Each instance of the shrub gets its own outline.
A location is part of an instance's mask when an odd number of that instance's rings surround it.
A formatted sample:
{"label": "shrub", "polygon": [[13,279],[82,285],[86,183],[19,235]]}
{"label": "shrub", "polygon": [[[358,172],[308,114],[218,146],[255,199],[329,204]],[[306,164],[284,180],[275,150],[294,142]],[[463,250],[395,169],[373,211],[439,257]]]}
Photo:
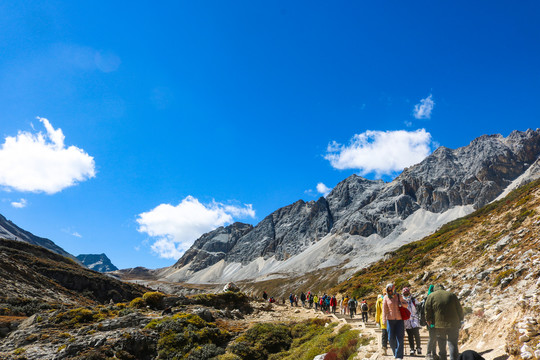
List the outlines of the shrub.
{"label": "shrub", "polygon": [[158,353],[160,359],[176,359],[180,358],[199,359],[204,359],[217,356],[225,352],[220,346],[224,345],[229,338],[229,334],[225,331],[221,330],[213,323],[208,323],[196,315],[183,313],[161,319],[152,320],[145,328],[156,330],[159,334],[158,345]]}
{"label": "shrub", "polygon": [[243,359],[266,360],[269,354],[274,354],[289,349],[292,342],[291,332],[289,326],[281,324],[258,323],[235,340],[229,347],[230,351]]}
{"label": "shrub", "polygon": [[53,320],[54,323],[60,323],[67,326],[78,326],[79,324],[92,322],[96,319],[95,317],[96,313],[88,309],[84,308],[76,308],[68,311],[57,314]]}
{"label": "shrub", "polygon": [[138,297],[134,299],[129,303],[130,308],[131,307],[134,308],[145,308],[146,306],[146,302],[142,297]]}
{"label": "shrub", "polygon": [[163,293],[159,292],[147,292],[142,297],[146,304],[147,305],[151,307],[153,309],[157,309],[161,308],[162,299],[163,299],[165,295]]}

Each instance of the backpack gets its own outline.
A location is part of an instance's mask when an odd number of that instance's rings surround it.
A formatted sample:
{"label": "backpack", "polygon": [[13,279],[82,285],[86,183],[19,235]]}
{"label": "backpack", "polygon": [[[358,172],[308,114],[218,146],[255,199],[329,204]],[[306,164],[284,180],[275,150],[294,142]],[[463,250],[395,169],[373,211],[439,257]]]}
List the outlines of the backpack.
{"label": "backpack", "polygon": [[356,301],[351,299],[351,300],[348,301],[348,306],[351,310],[352,309],[356,308]]}
{"label": "backpack", "polygon": [[427,325],[424,308],[425,306],[425,300],[421,301],[423,302],[416,303],[416,309],[417,315],[419,318],[419,322],[421,326],[425,326]]}
{"label": "backpack", "polygon": [[367,303],[362,303],[361,310],[362,308],[362,311],[366,312],[368,311],[368,307]]}

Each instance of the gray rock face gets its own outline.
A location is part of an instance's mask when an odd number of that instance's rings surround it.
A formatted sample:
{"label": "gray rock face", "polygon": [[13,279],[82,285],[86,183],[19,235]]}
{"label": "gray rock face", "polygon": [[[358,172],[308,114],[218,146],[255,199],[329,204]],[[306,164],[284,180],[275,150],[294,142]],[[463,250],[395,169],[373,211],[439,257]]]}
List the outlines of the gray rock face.
{"label": "gray rock face", "polygon": [[457,206],[472,205],[478,209],[494,199],[515,179],[526,171],[540,156],[540,129],[523,132],[514,131],[506,138],[500,135],[482,136],[472,141],[469,145],[455,150],[440,147],[420,163],[404,170],[392,183],[368,180],[353,174],[338,184],[326,198],[308,202],[300,200],[269,215],[254,227],[244,224],[234,224],[203,235],[172,268],[187,267],[193,272],[206,268],[223,259],[228,263],[232,262],[246,264],[260,257],[267,259],[274,256],[276,260],[282,261],[302,252],[329,234],[347,234],[365,237],[376,234],[384,238],[393,232],[410,215],[420,209],[435,213],[441,213]]}
{"label": "gray rock face", "polygon": [[118,268],[112,264],[111,260],[103,253],[101,254],[81,254],[76,257],[81,263],[89,268],[89,269],[103,273],[106,272],[118,270]]}

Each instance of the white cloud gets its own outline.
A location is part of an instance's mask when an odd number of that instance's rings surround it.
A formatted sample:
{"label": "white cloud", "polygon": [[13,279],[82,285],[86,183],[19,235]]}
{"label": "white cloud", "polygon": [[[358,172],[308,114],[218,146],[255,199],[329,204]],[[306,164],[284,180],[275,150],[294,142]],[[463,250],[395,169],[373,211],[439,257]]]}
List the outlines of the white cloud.
{"label": "white cloud", "polygon": [[50,194],[56,193],[79,182],[95,177],[95,166],[94,159],[81,149],[74,146],[66,147],[64,143],[65,137],[60,128],[55,129],[46,118],[38,118],[45,128],[47,133],[39,132],[35,134],[22,131],[15,137],[8,136],[0,149],[0,185],[5,187],[9,190],[16,190],[26,192],[44,192]]}
{"label": "white cloud", "polygon": [[70,235],[80,238],[82,238],[82,235],[77,232],[74,232]]}
{"label": "white cloud", "polygon": [[337,169],[358,169],[361,175],[365,175],[370,173],[374,173],[379,177],[382,175],[391,175],[411,165],[418,163],[430,154],[431,135],[424,129],[421,129],[411,132],[403,130],[395,131],[367,131],[363,133],[354,135],[349,145],[343,145],[334,141],[328,145],[327,152],[325,159],[329,160],[332,166]]}
{"label": "white cloud", "polygon": [[327,196],[330,192],[332,189],[326,186],[324,183],[320,182],[319,182],[316,187],[318,193],[323,194],[323,196]]}
{"label": "white cloud", "polygon": [[420,100],[420,103],[415,105],[413,112],[413,116],[417,119],[429,119],[431,118],[431,114],[434,107],[435,103],[432,98],[432,94],[430,94],[427,98],[423,99]]}
{"label": "white cloud", "polygon": [[22,208],[26,207],[27,203],[27,200],[23,198],[21,198],[18,202],[16,201],[11,202],[11,205],[16,208]]}
{"label": "white cloud", "polygon": [[242,207],[222,204],[214,201],[207,205],[200,203],[198,199],[188,196],[176,206],[168,204],[162,204],[147,212],[141,213],[136,220],[139,225],[138,231],[147,234],[152,237],[157,238],[151,246],[152,250],[161,257],[176,259],[191,246],[193,242],[203,234],[221,226],[232,223],[235,218],[255,218],[255,213],[251,204],[247,204]]}

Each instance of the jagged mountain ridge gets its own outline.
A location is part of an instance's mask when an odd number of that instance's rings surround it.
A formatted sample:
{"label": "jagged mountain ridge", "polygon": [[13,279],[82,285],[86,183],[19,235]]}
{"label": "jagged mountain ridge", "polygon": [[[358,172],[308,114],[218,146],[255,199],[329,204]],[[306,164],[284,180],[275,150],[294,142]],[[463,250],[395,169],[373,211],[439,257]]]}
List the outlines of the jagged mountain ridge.
{"label": "jagged mountain ridge", "polygon": [[6,219],[3,215],[0,214],[0,238],[5,238],[3,239],[22,241],[30,244],[35,245],[41,246],[51,251],[56,253],[73,259],[77,261],[75,257],[67,252],[52,241],[48,239],[37,236],[21,228],[16,225],[11,221]]}
{"label": "jagged mountain ridge", "polygon": [[119,269],[116,266],[112,264],[111,260],[103,253],[101,254],[81,254],[77,256],[77,259],[84,265],[90,269],[96,271],[104,273],[105,272],[114,271]]}
{"label": "jagged mountain ridge", "polygon": [[[365,254],[381,255],[385,251],[429,234],[445,222],[467,214],[493,200],[515,179],[522,174],[537,160],[540,153],[540,130],[514,131],[506,138],[501,135],[484,135],[472,141],[469,145],[455,150],[440,147],[420,163],[404,170],[395,180],[389,183],[369,180],[353,175],[339,183],[326,198],[308,202],[300,201],[277,210],[240,238],[227,243],[229,251],[211,259],[204,254],[203,247],[211,247],[214,239],[211,233],[202,236],[174,266],[162,272],[162,276],[172,280],[200,282],[218,282],[254,278],[275,273],[300,272],[319,267],[344,264],[354,258],[350,265],[362,265],[371,260]],[[204,267],[200,265],[204,255]],[[413,228],[420,228],[411,234]]]}

